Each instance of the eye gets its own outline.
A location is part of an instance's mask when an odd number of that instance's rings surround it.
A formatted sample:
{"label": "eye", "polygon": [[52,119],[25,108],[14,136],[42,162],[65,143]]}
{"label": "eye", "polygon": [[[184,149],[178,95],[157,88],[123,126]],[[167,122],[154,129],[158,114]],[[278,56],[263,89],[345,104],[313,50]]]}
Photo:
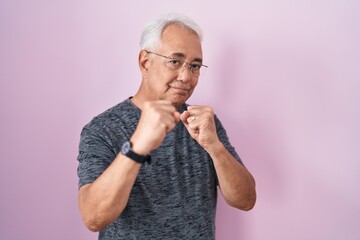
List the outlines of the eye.
{"label": "eye", "polygon": [[190,68],[193,70],[198,71],[201,67],[201,65],[199,64],[190,64]]}
{"label": "eye", "polygon": [[181,65],[181,61],[176,59],[173,59],[169,61],[170,65],[174,66],[175,67],[180,66]]}

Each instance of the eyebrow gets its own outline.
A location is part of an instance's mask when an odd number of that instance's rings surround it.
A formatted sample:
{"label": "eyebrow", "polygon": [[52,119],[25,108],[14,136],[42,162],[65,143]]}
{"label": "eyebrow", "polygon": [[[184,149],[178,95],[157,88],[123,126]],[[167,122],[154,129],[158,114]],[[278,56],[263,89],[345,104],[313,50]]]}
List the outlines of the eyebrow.
{"label": "eyebrow", "polygon": [[[174,53],[169,57],[174,57],[185,58],[185,54],[181,53],[182,52],[176,52],[178,53]],[[200,58],[195,58],[190,62],[196,62],[194,61],[202,63],[202,59]]]}

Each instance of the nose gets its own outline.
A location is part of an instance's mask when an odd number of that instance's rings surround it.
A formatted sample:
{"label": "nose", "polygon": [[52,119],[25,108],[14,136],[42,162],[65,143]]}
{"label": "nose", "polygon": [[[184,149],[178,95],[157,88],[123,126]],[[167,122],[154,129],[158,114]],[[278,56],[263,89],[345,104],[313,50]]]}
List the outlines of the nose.
{"label": "nose", "polygon": [[190,81],[192,76],[191,69],[189,68],[189,64],[185,62],[183,66],[178,70],[178,80],[183,81],[181,82],[186,82]]}

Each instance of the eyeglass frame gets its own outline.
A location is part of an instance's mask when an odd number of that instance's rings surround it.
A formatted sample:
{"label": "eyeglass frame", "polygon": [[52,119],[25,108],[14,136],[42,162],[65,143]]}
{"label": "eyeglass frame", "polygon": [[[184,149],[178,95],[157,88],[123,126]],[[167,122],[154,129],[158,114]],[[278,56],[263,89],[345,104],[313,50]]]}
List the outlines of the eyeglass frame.
{"label": "eyeglass frame", "polygon": [[195,64],[184,61],[186,60],[181,60],[177,58],[170,57],[160,54],[147,50],[143,50],[149,54],[153,54],[167,59],[174,60],[183,61],[183,63],[181,67],[178,67],[180,68],[175,71],[177,71],[184,68],[187,64],[191,74],[194,74],[194,76],[200,76],[200,71],[201,67],[205,67],[206,70],[208,67],[208,66],[201,63],[195,65],[199,66],[199,74],[197,75],[193,73],[193,66],[191,66]]}

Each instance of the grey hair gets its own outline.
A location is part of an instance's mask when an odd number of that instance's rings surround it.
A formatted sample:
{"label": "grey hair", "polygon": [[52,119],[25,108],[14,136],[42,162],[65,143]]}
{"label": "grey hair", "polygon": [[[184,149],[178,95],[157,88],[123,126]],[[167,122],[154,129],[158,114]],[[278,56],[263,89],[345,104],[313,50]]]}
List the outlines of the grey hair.
{"label": "grey hair", "polygon": [[170,25],[175,24],[186,28],[196,33],[201,42],[203,37],[201,28],[190,18],[186,16],[178,14],[166,14],[168,15],[163,15],[156,19],[151,21],[145,25],[141,34],[140,43],[140,48],[150,50],[157,50],[161,43],[161,36],[166,27]]}

